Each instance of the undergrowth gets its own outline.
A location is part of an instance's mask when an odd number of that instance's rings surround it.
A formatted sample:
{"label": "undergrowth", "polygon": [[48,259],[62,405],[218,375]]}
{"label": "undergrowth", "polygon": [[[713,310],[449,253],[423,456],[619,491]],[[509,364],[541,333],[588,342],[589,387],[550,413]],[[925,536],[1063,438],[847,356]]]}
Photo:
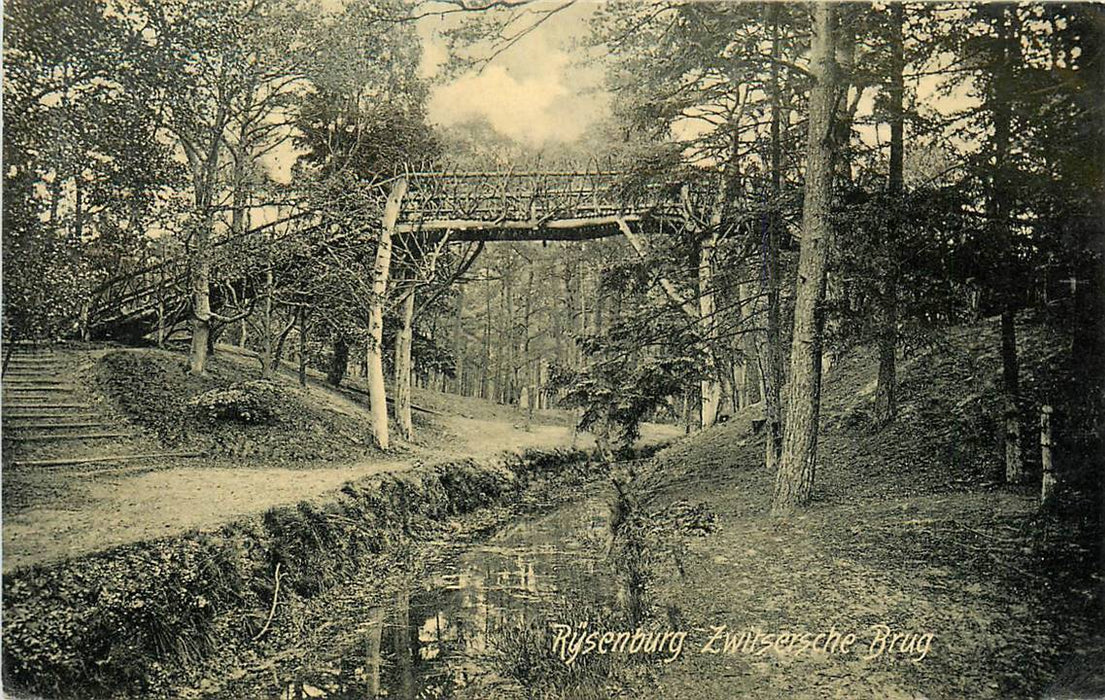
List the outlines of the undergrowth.
{"label": "undergrowth", "polygon": [[171,695],[171,689],[196,680],[214,656],[249,648],[272,627],[290,623],[283,612],[402,550],[411,539],[439,536],[448,518],[490,506],[523,503],[528,490],[544,488],[555,477],[574,483],[593,478],[605,470],[586,451],[531,451],[485,466],[466,461],[419,467],[408,472],[376,475],[349,483],[335,497],[274,508],[260,516],[239,520],[210,533],[195,532],[164,540],[128,545],[74,560],[17,571],[4,577],[3,667],[5,688],[55,698]]}
{"label": "undergrowth", "polygon": [[271,380],[244,379],[237,367],[212,360],[204,376],[189,375],[185,357],[168,352],[147,350],[125,350],[105,354],[97,368],[97,379],[107,395],[130,420],[153,432],[165,445],[201,450],[209,454],[263,460],[268,464],[350,459],[373,452],[369,433],[357,419],[313,404],[303,393]]}

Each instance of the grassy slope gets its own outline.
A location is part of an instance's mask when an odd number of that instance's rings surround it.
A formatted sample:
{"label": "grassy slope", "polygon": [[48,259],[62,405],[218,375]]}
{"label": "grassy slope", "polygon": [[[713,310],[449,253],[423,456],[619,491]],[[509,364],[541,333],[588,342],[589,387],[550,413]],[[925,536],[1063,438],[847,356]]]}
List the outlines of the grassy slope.
{"label": "grassy slope", "polygon": [[[875,363],[870,355],[858,352],[834,367],[827,378],[815,504],[799,515],[782,521],[768,515],[773,479],[761,468],[762,439],[750,437],[748,417],[740,417],[662,452],[655,471],[645,477],[649,511],[681,498],[706,503],[719,514],[719,532],[687,543],[683,579],[673,566],[658,570],[651,604],[679,618],[701,647],[711,624],[742,630],[755,624],[763,632],[854,630],[864,651],[839,658],[692,654],[664,669],[651,693],[667,697],[753,697],[1006,698],[1039,696],[1063,666],[1076,677],[1093,664],[1068,663],[1086,634],[1092,603],[1092,525],[1087,522],[1056,523],[1036,517],[1034,494],[999,488],[994,482],[999,464],[995,380],[1001,376],[995,322],[951,332],[947,346],[905,361],[901,373],[901,416],[892,426],[876,431],[863,415],[873,396]],[[1022,328],[1022,363],[1026,395],[1048,392],[1046,366],[1054,364],[1062,347],[1046,330]],[[930,653],[921,661],[884,656],[864,661],[875,624],[883,623],[897,631],[936,634]]]}
{"label": "grassy slope", "polygon": [[[324,383],[321,373],[310,371],[308,388],[298,387],[294,372],[286,366],[273,378],[281,393],[281,421],[274,425],[245,425],[228,421],[200,422],[182,408],[187,401],[203,392],[258,378],[257,361],[236,348],[224,347],[209,360],[206,376],[196,378],[186,373],[186,358],[180,353],[151,349],[131,349],[108,352],[98,363],[96,374],[100,388],[125,417],[157,434],[166,445],[204,449],[209,455],[262,460],[269,464],[291,465],[321,460],[335,461],[374,456],[368,431],[369,417],[362,379],[347,376],[339,393]],[[414,403],[440,415],[414,411],[417,446],[448,444],[452,417],[512,425],[571,427],[572,415],[567,411],[548,410],[536,411],[530,420],[517,407],[500,405],[483,400],[416,388],[413,393]]]}
{"label": "grassy slope", "polygon": [[185,405],[189,400],[207,391],[226,388],[257,377],[256,369],[217,355],[209,361],[206,376],[194,377],[186,372],[186,359],[182,354],[150,349],[130,349],[110,352],[100,359],[97,369],[99,384],[108,396],[131,420],[155,433],[167,445],[202,450],[211,455],[264,460],[268,465],[282,464],[287,465],[317,460],[347,460],[372,454],[362,410],[352,404],[336,402],[317,390],[303,390],[281,376],[275,383],[277,397],[271,404],[279,416],[272,421],[252,424],[223,419],[208,419]]}

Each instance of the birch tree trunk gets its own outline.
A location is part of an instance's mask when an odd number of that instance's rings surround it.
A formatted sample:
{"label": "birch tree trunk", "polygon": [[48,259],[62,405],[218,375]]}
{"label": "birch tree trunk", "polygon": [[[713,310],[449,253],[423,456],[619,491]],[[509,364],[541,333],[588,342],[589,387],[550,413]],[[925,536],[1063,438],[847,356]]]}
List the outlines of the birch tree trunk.
{"label": "birch tree trunk", "polygon": [[373,271],[372,290],[369,312],[369,336],[366,351],[366,378],[369,392],[373,435],[376,445],[381,449],[389,449],[387,401],[382,359],[382,344],[383,320],[392,250],[392,237],[400,211],[401,203],[407,189],[407,179],[399,178],[393,185],[386,202]]}
{"label": "birch tree trunk", "polygon": [[404,299],[402,307],[401,325],[396,337],[394,386],[395,396],[395,415],[402,437],[408,441],[413,439],[413,427],[411,410],[412,362],[413,323],[415,304],[415,292],[413,287]]}
{"label": "birch tree trunk", "polygon": [[801,243],[797,277],[790,373],[788,385],[782,456],[776,478],[772,509],[773,513],[786,513],[808,502],[812,493],[816,463],[821,389],[822,309],[825,291],[827,258],[832,239],[830,215],[834,168],[833,116],[843,81],[835,59],[838,31],[837,8],[827,1],[814,4],[814,26],[810,70],[814,79],[809,101],[808,146]]}

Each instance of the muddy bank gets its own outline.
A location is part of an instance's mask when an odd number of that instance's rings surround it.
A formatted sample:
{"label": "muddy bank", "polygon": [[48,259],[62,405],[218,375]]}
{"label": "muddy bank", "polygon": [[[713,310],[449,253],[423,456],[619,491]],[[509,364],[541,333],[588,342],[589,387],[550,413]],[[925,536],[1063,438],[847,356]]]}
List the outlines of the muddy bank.
{"label": "muddy bank", "polygon": [[482,464],[468,460],[418,467],[407,472],[376,475],[347,484],[338,494],[269,510],[261,515],[241,519],[217,529],[121,547],[54,565],[17,570],[4,577],[4,680],[7,691],[50,697],[168,696],[195,684],[215,666],[237,666],[236,658],[279,654],[280,629],[296,624],[295,611],[317,596],[354,577],[362,582],[395,567],[416,540],[456,537],[491,526],[513,512],[542,505],[607,472],[586,450],[556,450],[543,452],[531,451]]}

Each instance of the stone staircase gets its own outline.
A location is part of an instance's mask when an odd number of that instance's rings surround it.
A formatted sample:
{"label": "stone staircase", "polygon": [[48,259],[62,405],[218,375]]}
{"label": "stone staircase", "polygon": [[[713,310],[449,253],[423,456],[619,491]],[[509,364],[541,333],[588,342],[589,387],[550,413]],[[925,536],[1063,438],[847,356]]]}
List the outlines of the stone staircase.
{"label": "stone staircase", "polygon": [[199,456],[194,453],[168,452],[151,445],[151,439],[131,426],[89,387],[95,358],[86,350],[44,347],[21,343],[5,349],[6,362],[3,369],[0,414],[6,465],[13,467],[46,467],[101,464],[123,465],[165,458]]}

